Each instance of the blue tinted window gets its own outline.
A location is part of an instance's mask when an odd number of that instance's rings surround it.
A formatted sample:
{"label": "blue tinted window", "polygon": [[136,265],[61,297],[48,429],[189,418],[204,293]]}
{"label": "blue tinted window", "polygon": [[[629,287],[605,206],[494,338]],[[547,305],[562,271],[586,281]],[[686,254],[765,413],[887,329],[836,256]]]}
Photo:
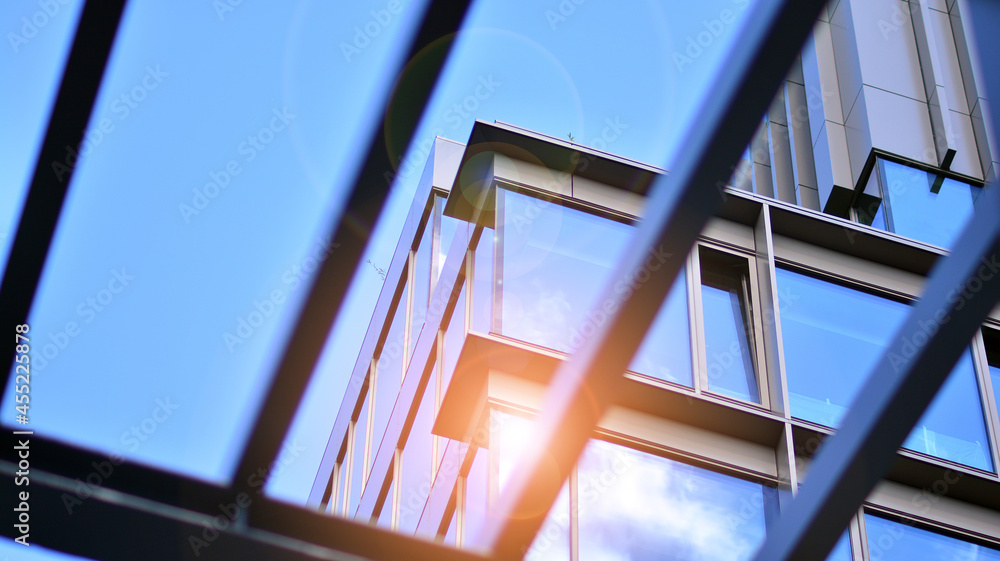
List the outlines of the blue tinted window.
{"label": "blue tinted window", "polygon": [[850,539],[849,535],[847,532],[840,538],[828,557],[827,556],[826,561],[852,561],[853,557],[851,551]]}
{"label": "blue tinted window", "polygon": [[[782,331],[791,413],[795,417],[836,428],[904,318],[910,308],[905,304],[783,269],[777,269],[777,283],[784,300],[781,310]],[[979,392],[970,353],[965,353],[904,444],[908,448],[985,470],[993,470]]]}
{"label": "blue tinted window", "polygon": [[667,296],[630,365],[629,370],[693,388],[691,349],[686,273],[682,270]]}
{"label": "blue tinted window", "polygon": [[1000,551],[883,518],[866,513],[865,522],[869,552],[873,561],[954,561],[965,560],[988,561],[1000,561]]}
{"label": "blue tinted window", "polygon": [[579,460],[579,549],[581,561],[612,559],[718,560],[733,561],[750,559],[765,537],[765,520],[776,513],[777,495],[775,489],[601,441],[591,441]]}
{"label": "blue tinted window", "polygon": [[413,533],[416,529],[433,481],[433,458],[432,429],[434,418],[437,365],[432,366],[427,384],[422,396],[417,396],[420,400],[417,412],[406,441],[401,458],[400,475],[399,520],[397,526],[400,532]]}
{"label": "blue tinted window", "polygon": [[[633,232],[633,226],[514,192],[498,190],[502,219],[501,307],[500,330],[502,334],[563,352],[572,352],[593,329],[598,317],[592,309]],[[686,283],[682,271],[628,369],[688,386],[692,385],[690,340],[687,303]]]}
{"label": "blue tinted window", "polygon": [[588,317],[618,257],[624,249],[632,230],[628,225],[511,191],[499,190],[498,197],[502,215],[503,232],[501,334],[563,352],[572,352],[584,339],[583,329],[592,328]]}
{"label": "blue tinted window", "polygon": [[748,272],[747,260],[702,248],[700,254],[702,283],[701,296],[706,350],[708,390],[747,401],[760,402],[755,373]]}
{"label": "blue tinted window", "polygon": [[370,398],[370,388],[364,396],[362,408],[354,425],[353,433],[354,437],[351,470],[351,482],[347,504],[347,515],[352,518],[357,510],[367,477],[368,472],[366,452],[368,447],[369,436]]}
{"label": "blue tinted window", "polygon": [[406,351],[404,340],[405,334],[406,302],[407,287],[404,285],[401,297],[397,306],[387,335],[378,359],[375,378],[374,405],[371,458],[374,459],[379,449],[400,390]]}
{"label": "blue tinted window", "polygon": [[898,163],[880,159],[878,163],[881,174],[883,198],[888,201],[888,221],[884,216],[884,203],[874,218],[876,228],[880,225],[898,234],[949,249],[973,212],[973,206],[981,191],[980,187],[943,177]]}

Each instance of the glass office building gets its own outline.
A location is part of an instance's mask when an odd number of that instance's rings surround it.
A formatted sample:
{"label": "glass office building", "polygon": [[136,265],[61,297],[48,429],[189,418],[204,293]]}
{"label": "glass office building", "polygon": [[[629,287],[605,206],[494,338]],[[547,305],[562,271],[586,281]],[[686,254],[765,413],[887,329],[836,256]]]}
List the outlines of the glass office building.
{"label": "glass office building", "polygon": [[[996,0],[732,0],[626,3],[473,1],[244,3],[226,0],[187,6],[153,2],[33,0],[5,9],[11,51],[0,56],[18,77],[6,109],[9,168],[19,222],[0,224],[0,321],[32,344],[0,346],[0,359],[37,376],[10,369],[3,400],[8,454],[0,459],[5,537],[32,543],[29,558],[171,561],[175,559],[342,559],[463,561],[664,559],[787,561],[1000,560],[1000,264],[989,253],[1000,252],[999,122],[988,110],[987,82],[997,97],[999,45],[982,36],[1000,24]],[[373,228],[404,215],[401,236]],[[618,111],[632,129],[617,143]]]}
{"label": "glass office building", "polygon": [[[709,221],[689,255],[651,253],[644,264],[653,271],[668,260],[683,260],[683,269],[624,375],[624,389],[599,424],[524,558],[528,559],[750,559],[798,486],[808,477],[810,459],[826,436],[834,433],[921,291],[932,265],[948,252],[997,169],[982,121],[958,5],[904,5],[905,26],[882,38],[873,2],[833,2],[778,94],[725,191],[723,211]],[[461,547],[469,546],[517,468],[518,454],[535,444],[533,422],[555,368],[582,345],[608,314],[600,291],[610,282],[626,293],[647,279],[612,277],[644,210],[648,187],[664,170],[503,123],[477,122],[467,144],[436,138],[309,500],[322,511]],[[829,559],[1000,559],[1000,427],[996,397],[1000,376],[1000,316],[995,311],[968,345],[947,381],[904,443],[891,472],[853,517]],[[951,100],[951,107],[927,102],[928,48],[937,49],[938,76],[929,93]]]}

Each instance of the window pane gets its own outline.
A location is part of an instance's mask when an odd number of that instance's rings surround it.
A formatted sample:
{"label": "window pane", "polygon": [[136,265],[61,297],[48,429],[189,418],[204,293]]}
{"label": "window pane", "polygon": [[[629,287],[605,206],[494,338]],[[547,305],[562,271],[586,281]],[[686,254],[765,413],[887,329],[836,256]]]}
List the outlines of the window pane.
{"label": "window pane", "polygon": [[429,298],[433,225],[430,219],[425,227],[415,255],[414,268],[414,287],[411,324],[409,338],[409,355],[412,355],[423,324],[426,318]]}
{"label": "window pane", "polygon": [[901,235],[949,249],[972,214],[975,202],[982,189],[956,180],[940,178],[934,174],[894,162],[879,159],[883,181],[883,196],[888,198],[891,224],[893,231]]}
{"label": "window pane", "polygon": [[402,377],[402,369],[405,358],[404,334],[405,320],[406,287],[404,285],[403,294],[395,311],[389,331],[379,356],[375,378],[374,408],[371,456],[373,460],[379,449],[388,424],[389,419],[399,393]]}
{"label": "window pane", "polygon": [[682,270],[667,296],[636,354],[629,366],[629,370],[693,388],[691,348],[688,308],[687,282],[684,270]]}
{"label": "window pane", "polygon": [[[533,443],[533,420],[496,410],[490,410],[490,445],[491,461],[496,464],[497,481],[491,483],[496,489],[497,496],[503,493],[524,449]],[[570,516],[569,489],[568,482],[563,484],[561,491],[536,536],[525,557],[525,561],[542,560],[570,560]]]}
{"label": "window pane", "polygon": [[465,327],[466,289],[463,285],[446,329],[444,339],[444,358],[442,376],[442,398],[446,393],[452,377],[465,341],[466,332]]}
{"label": "window pane", "polygon": [[480,448],[476,451],[474,459],[466,479],[466,489],[463,536],[463,545],[469,545],[481,529],[487,512],[489,495],[488,481],[489,469],[489,460],[488,449]]}
{"label": "window pane", "polygon": [[719,560],[731,561],[750,559],[765,537],[765,519],[777,511],[777,495],[775,489],[601,441],[591,441],[579,461],[579,548],[581,561],[612,559]]}
{"label": "window pane", "polygon": [[882,561],[956,561],[965,560],[988,561],[1000,561],[1000,551],[922,529],[865,513],[865,524],[869,551],[873,560]]}
{"label": "window pane", "polygon": [[392,481],[383,504],[382,509],[379,514],[376,525],[385,528],[391,528],[392,516],[394,509],[394,503],[395,481]]}
{"label": "window pane", "polygon": [[400,501],[398,530],[405,533],[413,533],[416,529],[433,481],[432,430],[434,416],[437,364],[432,367],[427,385],[420,400],[419,406],[405,445],[401,461],[400,478]]}
{"label": "window pane", "polygon": [[745,259],[737,258],[702,248],[700,252],[702,282],[701,291],[706,351],[708,386],[711,391],[748,401],[759,402],[759,398],[753,356],[748,287],[748,270]]}
{"label": "window pane", "polygon": [[[910,309],[905,304],[783,269],[777,269],[778,290],[786,297],[781,313],[784,351],[792,416],[836,428],[863,384]],[[981,402],[970,355],[966,352],[956,365],[942,389],[931,403],[906,442],[906,447],[991,472],[993,463],[989,452]]]}
{"label": "window pane", "polygon": [[369,408],[371,389],[371,387],[363,398],[364,402],[354,427],[354,441],[352,465],[351,484],[348,501],[347,517],[354,517],[357,510],[367,477],[368,471],[366,454],[367,444],[369,437]]}
{"label": "window pane", "polygon": [[571,352],[580,337],[578,330],[592,306],[603,281],[609,273],[614,259],[623,249],[630,228],[625,225],[515,192],[501,190],[497,193],[503,216],[502,297],[501,332],[505,335],[565,352]]}
{"label": "window pane", "polygon": [[494,294],[493,289],[494,278],[493,271],[495,233],[492,228],[484,228],[475,251],[474,274],[474,293],[472,305],[472,315],[470,329],[482,333],[491,333],[492,325]]}
{"label": "window pane", "polygon": [[498,197],[502,199],[503,231],[501,331],[504,335],[567,353],[572,352],[584,336],[583,330],[593,328],[588,316],[626,243],[631,233],[632,227],[614,221],[510,191],[498,190]]}

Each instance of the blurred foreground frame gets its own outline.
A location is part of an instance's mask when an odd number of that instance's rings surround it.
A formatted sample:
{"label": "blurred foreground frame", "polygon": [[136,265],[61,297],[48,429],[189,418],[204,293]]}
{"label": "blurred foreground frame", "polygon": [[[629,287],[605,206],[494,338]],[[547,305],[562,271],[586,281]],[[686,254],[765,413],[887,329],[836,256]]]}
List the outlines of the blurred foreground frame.
{"label": "blurred foreground frame", "polygon": [[[624,371],[681,268],[680,259],[661,268],[627,298],[613,292],[614,279],[627,278],[640,269],[648,252],[661,247],[676,255],[687,255],[706,221],[722,206],[725,185],[779,84],[803,44],[824,4],[823,0],[765,0],[737,37],[725,76],[717,76],[668,175],[653,184],[648,211],[603,294],[619,306],[557,371],[547,393],[537,432],[540,443],[560,467],[561,481],[542,476],[542,455],[526,454],[470,550],[461,550],[317,512],[272,501],[243,483],[259,467],[275,459],[368,240],[362,229],[336,224],[331,235],[339,250],[318,272],[231,484],[222,487],[131,463],[114,466],[115,475],[80,504],[68,509],[63,496],[75,493],[76,478],[107,463],[104,456],[35,435],[31,436],[31,542],[58,551],[101,560],[236,559],[520,559],[542,524],[543,516],[522,514],[548,511],[603,411],[612,403]],[[757,560],[824,559],[865,497],[888,470],[897,448],[939,388],[974,332],[1000,296],[1000,280],[976,277],[979,265],[1000,250],[1000,196],[993,185],[951,255],[937,262],[921,299],[879,363],[875,374],[840,430],[821,449],[811,469],[812,476],[768,534]],[[50,164],[66,145],[76,145],[90,115],[125,3],[89,1],[84,7],[24,207],[0,291],[0,318],[8,332],[27,319],[71,178],[54,176]],[[341,214],[374,225],[389,192],[384,175],[392,168],[384,122],[379,122]],[[459,31],[469,5],[431,1],[400,65],[437,39]],[[405,85],[413,109],[401,125],[394,120],[393,141],[409,144],[450,49],[445,49],[420,80]],[[1000,27],[1000,1],[969,0],[982,60],[997,60],[1000,46],[987,40]],[[16,461],[0,461],[2,496],[16,496]],[[947,323],[949,329],[936,329],[915,352],[902,352],[926,322]],[[976,278],[983,287],[961,303],[950,296]],[[4,536],[17,537],[10,510],[5,510]],[[987,91],[1000,92],[1000,75],[988,74]],[[13,346],[3,345],[0,354],[5,364],[13,364]],[[16,445],[14,434],[5,433],[7,451]],[[193,548],[191,538],[206,542]]]}

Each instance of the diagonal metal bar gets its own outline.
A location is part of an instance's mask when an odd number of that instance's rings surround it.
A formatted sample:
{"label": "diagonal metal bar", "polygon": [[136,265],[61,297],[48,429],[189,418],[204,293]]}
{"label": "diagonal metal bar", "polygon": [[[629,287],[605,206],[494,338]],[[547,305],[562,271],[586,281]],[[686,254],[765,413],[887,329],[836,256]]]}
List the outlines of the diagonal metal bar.
{"label": "diagonal metal bar", "polygon": [[622,374],[642,340],[704,225],[723,206],[726,185],[743,150],[824,5],[823,0],[778,0],[761,2],[740,30],[728,53],[726,70],[717,75],[694,118],[684,131],[684,147],[669,167],[670,175],[657,178],[648,202],[646,215],[603,291],[585,327],[583,344],[557,371],[548,388],[534,432],[535,444],[524,452],[508,486],[489,513],[475,546],[500,559],[522,559],[596,424],[621,388]]}
{"label": "diagonal metal bar", "polygon": [[[898,449],[930,403],[981,324],[1000,297],[1000,221],[1000,184],[992,183],[976,203],[975,214],[954,246],[952,254],[938,261],[929,278],[922,297],[888,347],[851,408],[838,432],[821,447],[811,466],[807,481],[776,526],[768,530],[768,537],[755,559],[759,561],[824,560],[860,505],[892,466]],[[1000,2],[993,0],[969,0],[982,61],[1000,55],[1000,44],[988,39],[1000,26]],[[989,93],[995,95],[1000,87],[1000,74],[991,71],[986,78]]]}
{"label": "diagonal metal bar", "polygon": [[[0,289],[0,328],[11,334],[15,326],[27,320],[44,264],[76,165],[66,168],[63,164],[68,148],[76,148],[81,141],[92,111],[124,8],[124,0],[88,1],[83,8],[40,152],[36,164]],[[0,394],[7,388],[15,349],[12,345],[2,345],[0,349],[0,360],[4,381]]]}
{"label": "diagonal metal bar", "polygon": [[[265,403],[258,416],[236,472],[235,487],[245,486],[253,474],[272,463],[287,432],[369,238],[368,234],[385,204],[395,164],[394,151],[400,147],[408,147],[453,44],[453,38],[460,28],[470,0],[450,2],[430,0],[419,26],[396,72],[399,78],[385,104],[386,110],[375,128],[363,162],[353,183],[344,212],[331,237],[334,254],[322,264],[314,280],[276,374],[271,382]],[[407,73],[407,64],[419,59],[419,67]]]}

